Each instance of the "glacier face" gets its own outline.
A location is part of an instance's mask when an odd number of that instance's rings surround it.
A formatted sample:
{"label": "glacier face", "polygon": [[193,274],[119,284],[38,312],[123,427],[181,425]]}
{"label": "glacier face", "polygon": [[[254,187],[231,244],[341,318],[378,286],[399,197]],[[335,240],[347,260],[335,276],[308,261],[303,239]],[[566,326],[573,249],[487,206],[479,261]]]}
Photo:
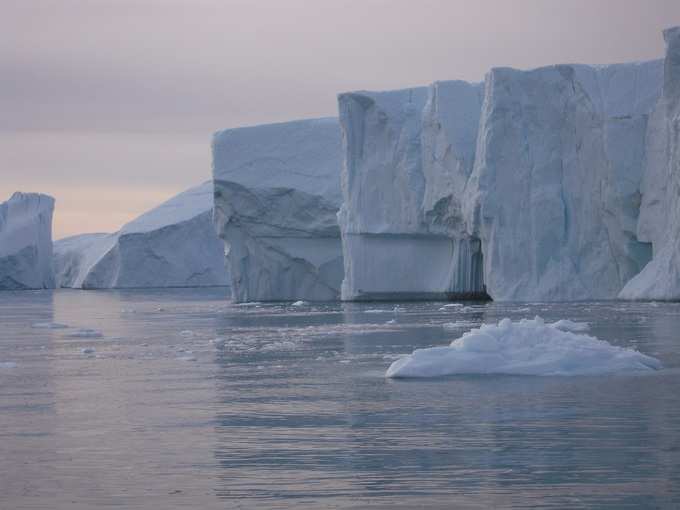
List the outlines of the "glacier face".
{"label": "glacier face", "polygon": [[665,31],[666,53],[664,68],[663,94],[650,118],[647,134],[647,157],[642,186],[642,196],[640,216],[638,224],[638,237],[653,244],[653,258],[641,272],[627,283],[619,295],[623,299],[645,299],[680,300],[680,204],[677,199],[680,194],[680,26]]}
{"label": "glacier face", "polygon": [[499,300],[568,300],[614,298],[626,282],[646,264],[651,255],[651,245],[638,240],[636,233],[648,118],[661,92],[663,69],[661,61],[606,66],[562,65],[524,71],[502,68],[492,70],[487,77],[475,166],[468,185],[470,192],[465,207],[469,230],[481,238],[487,289],[493,298]]}
{"label": "glacier face", "polygon": [[343,138],[344,160],[342,178],[344,202],[338,216],[343,238],[345,277],[342,288],[342,299],[349,300],[394,299],[425,299],[484,295],[480,241],[468,235],[465,228],[462,207],[466,184],[473,167],[482,96],[482,85],[458,81],[446,81],[423,87],[383,92],[356,92],[341,94],[338,99]]}
{"label": "glacier face", "polygon": [[55,283],[52,267],[52,220],[55,202],[53,198],[44,194],[16,192],[8,201],[0,203],[0,290],[16,290],[53,288]]}
{"label": "glacier face", "polygon": [[111,288],[186,287],[195,286],[227,286],[229,279],[225,268],[223,248],[212,227],[212,203],[213,189],[211,181],[183,192],[127,224],[119,232],[112,234],[86,234],[57,241],[54,246],[55,258],[54,262],[58,286],[84,289]]}
{"label": "glacier face", "polygon": [[213,141],[214,213],[215,228],[224,242],[227,262],[230,271],[233,299],[238,302],[293,300],[333,300],[338,298],[343,274],[340,233],[336,217],[341,199],[340,186],[340,133],[337,118],[324,118],[225,130],[215,134]]}

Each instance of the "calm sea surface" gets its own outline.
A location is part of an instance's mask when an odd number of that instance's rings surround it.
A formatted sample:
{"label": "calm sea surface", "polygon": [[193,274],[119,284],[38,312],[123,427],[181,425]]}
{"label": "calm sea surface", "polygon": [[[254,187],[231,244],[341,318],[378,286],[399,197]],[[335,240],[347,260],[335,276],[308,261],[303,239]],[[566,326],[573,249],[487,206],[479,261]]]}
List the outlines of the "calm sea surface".
{"label": "calm sea surface", "polygon": [[[73,291],[0,293],[0,509],[80,509],[97,507],[230,509],[339,508],[680,508],[680,305],[658,303],[470,304],[465,308],[444,308],[438,303],[369,304],[288,305],[274,304],[237,306],[228,302],[223,289],[151,291]],[[409,381],[385,380],[384,374],[391,361],[415,348],[446,344],[472,327],[506,318],[532,318],[537,314],[550,321],[564,318],[591,323],[593,335],[620,346],[632,347],[661,359],[666,369],[650,375],[578,377],[471,376]]]}

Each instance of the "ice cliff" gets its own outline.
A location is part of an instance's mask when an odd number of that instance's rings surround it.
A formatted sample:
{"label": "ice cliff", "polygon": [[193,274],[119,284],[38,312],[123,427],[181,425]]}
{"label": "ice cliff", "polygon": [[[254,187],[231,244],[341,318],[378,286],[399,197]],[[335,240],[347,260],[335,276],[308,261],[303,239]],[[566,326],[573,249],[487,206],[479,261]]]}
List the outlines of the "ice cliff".
{"label": "ice cliff", "polygon": [[52,267],[52,220],[54,208],[54,199],[46,195],[34,193],[23,193],[17,192],[7,201],[0,204],[0,290],[44,289],[54,287],[54,277]]}
{"label": "ice cliff", "polygon": [[661,92],[663,65],[661,61],[604,66],[562,65],[524,71],[502,68],[494,69],[487,75],[475,166],[468,185],[470,192],[466,205],[466,217],[471,233],[480,237],[484,256],[484,276],[489,294],[496,300],[569,300],[614,298],[628,280],[640,271],[651,257],[651,247],[636,236],[648,119]]}
{"label": "ice cliff", "polygon": [[647,156],[641,190],[642,194],[640,215],[636,233],[639,238],[653,245],[653,258],[641,273],[628,282],[619,295],[621,299],[645,299],[680,300],[680,203],[678,199],[680,192],[680,26],[665,31],[666,51],[664,66],[663,94],[650,117],[647,133]]}
{"label": "ice cliff", "polygon": [[109,288],[180,287],[199,286],[219,286],[228,285],[228,276],[225,268],[222,244],[215,234],[212,224],[212,203],[213,189],[211,181],[200,186],[187,190],[125,225],[119,232],[112,234],[88,234],[67,238],[54,243],[55,267],[58,286],[84,289]]}
{"label": "ice cliff", "polygon": [[561,65],[526,71],[503,68],[492,69],[481,86],[453,80],[425,87],[385,92],[353,92],[339,95],[339,108],[343,137],[344,159],[342,178],[344,201],[339,217],[343,238],[345,273],[341,296],[346,300],[415,298],[490,297],[496,300],[569,300],[614,298],[629,279],[638,273],[652,257],[650,240],[638,234],[642,182],[646,159],[648,120],[660,96],[664,74],[662,61],[603,66]]}
{"label": "ice cliff", "polygon": [[342,179],[344,201],[339,217],[343,238],[345,276],[341,296],[346,300],[397,299],[443,299],[451,297],[484,297],[480,241],[467,233],[462,212],[465,188],[474,163],[476,141],[482,101],[482,85],[459,81],[435,82],[429,87],[382,92],[356,92],[341,94],[338,99],[343,138],[344,160]]}
{"label": "ice cliff", "polygon": [[326,118],[224,130],[215,134],[213,141],[213,172],[215,192],[215,226],[224,243],[227,262],[230,271],[233,297],[237,302],[291,300],[333,300],[338,298],[343,274],[341,239],[336,217],[341,200],[339,176],[341,164],[340,133],[337,118]]}

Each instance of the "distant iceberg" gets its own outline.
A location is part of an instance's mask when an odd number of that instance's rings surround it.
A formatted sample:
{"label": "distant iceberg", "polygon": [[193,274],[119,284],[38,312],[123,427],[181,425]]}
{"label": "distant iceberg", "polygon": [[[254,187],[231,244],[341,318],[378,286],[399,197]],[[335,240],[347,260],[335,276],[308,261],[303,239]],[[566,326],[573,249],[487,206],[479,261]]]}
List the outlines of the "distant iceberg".
{"label": "distant iceberg", "polygon": [[213,188],[210,181],[181,193],[122,227],[120,231],[113,234],[87,234],[59,240],[54,245],[55,258],[54,263],[58,286],[83,289],[224,286],[228,285],[228,275],[225,268],[223,247],[212,226]]}
{"label": "distant iceberg", "polygon": [[42,194],[17,192],[7,201],[0,204],[0,290],[16,290],[53,288],[55,284],[52,263],[53,248],[52,239],[52,221],[55,201],[52,197]]}
{"label": "distant iceberg", "polygon": [[554,324],[546,324],[539,316],[532,320],[523,319],[515,323],[507,318],[494,325],[485,325],[471,330],[452,342],[449,346],[415,350],[412,354],[396,361],[387,369],[386,378],[412,378],[435,377],[462,374],[496,374],[550,376],[591,375],[635,371],[652,371],[661,369],[661,361],[634,350],[614,346],[606,342],[585,334],[578,334],[564,329],[577,329],[572,321],[559,321]]}

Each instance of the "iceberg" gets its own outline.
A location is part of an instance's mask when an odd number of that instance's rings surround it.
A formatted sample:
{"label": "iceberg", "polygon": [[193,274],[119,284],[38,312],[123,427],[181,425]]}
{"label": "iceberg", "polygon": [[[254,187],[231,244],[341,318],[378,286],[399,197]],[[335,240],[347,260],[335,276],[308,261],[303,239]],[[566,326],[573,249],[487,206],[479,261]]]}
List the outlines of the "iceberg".
{"label": "iceberg", "polygon": [[342,178],[344,202],[338,216],[343,238],[345,276],[342,287],[342,300],[417,299],[445,299],[467,297],[485,297],[482,269],[483,265],[480,241],[467,233],[462,207],[468,178],[472,171],[483,96],[482,84],[473,84],[461,81],[442,81],[430,86],[383,92],[352,92],[339,95],[338,100],[343,139],[344,159]]}
{"label": "iceberg", "polygon": [[650,117],[647,133],[647,158],[641,188],[641,207],[637,229],[637,236],[653,245],[653,258],[640,273],[630,280],[619,294],[619,298],[631,300],[680,300],[680,205],[677,198],[680,193],[680,26],[664,31],[666,54],[664,64],[663,93]]}
{"label": "iceberg", "polygon": [[641,200],[640,187],[646,155],[645,144],[648,120],[661,93],[664,63],[657,61],[605,66],[559,65],[525,71],[503,68],[494,69],[487,75],[484,105],[482,109],[475,165],[467,187],[469,194],[465,203],[466,219],[471,234],[479,237],[484,258],[484,280],[488,291],[495,301],[561,301],[615,298],[626,282],[640,271],[651,258],[651,245],[636,235]]}
{"label": "iceberg", "polygon": [[506,317],[497,324],[485,325],[471,330],[452,342],[449,346],[415,350],[412,354],[397,360],[387,369],[386,378],[412,378],[435,377],[462,374],[492,374],[554,376],[593,375],[626,372],[646,372],[662,369],[660,361],[635,350],[619,347],[585,334],[578,334],[563,327],[565,323],[546,324],[539,316],[532,320],[524,319],[514,323]]}
{"label": "iceberg", "polygon": [[238,303],[269,301],[322,301],[338,299],[343,275],[342,249],[337,214],[341,200],[340,183],[340,131],[337,118],[323,118],[225,130],[216,133],[213,139],[214,225],[222,241],[230,273],[233,298]]}
{"label": "iceberg", "polygon": [[87,234],[59,240],[54,245],[54,264],[58,286],[63,287],[89,289],[212,286],[227,286],[229,281],[224,262],[224,254],[222,244],[215,234],[212,224],[212,205],[213,187],[210,181],[181,193],[122,227],[120,231],[113,234]]}
{"label": "iceberg", "polygon": [[53,247],[52,242],[52,220],[55,202],[53,198],[44,194],[16,192],[8,201],[0,203],[0,290],[48,289],[55,286],[52,264]]}

